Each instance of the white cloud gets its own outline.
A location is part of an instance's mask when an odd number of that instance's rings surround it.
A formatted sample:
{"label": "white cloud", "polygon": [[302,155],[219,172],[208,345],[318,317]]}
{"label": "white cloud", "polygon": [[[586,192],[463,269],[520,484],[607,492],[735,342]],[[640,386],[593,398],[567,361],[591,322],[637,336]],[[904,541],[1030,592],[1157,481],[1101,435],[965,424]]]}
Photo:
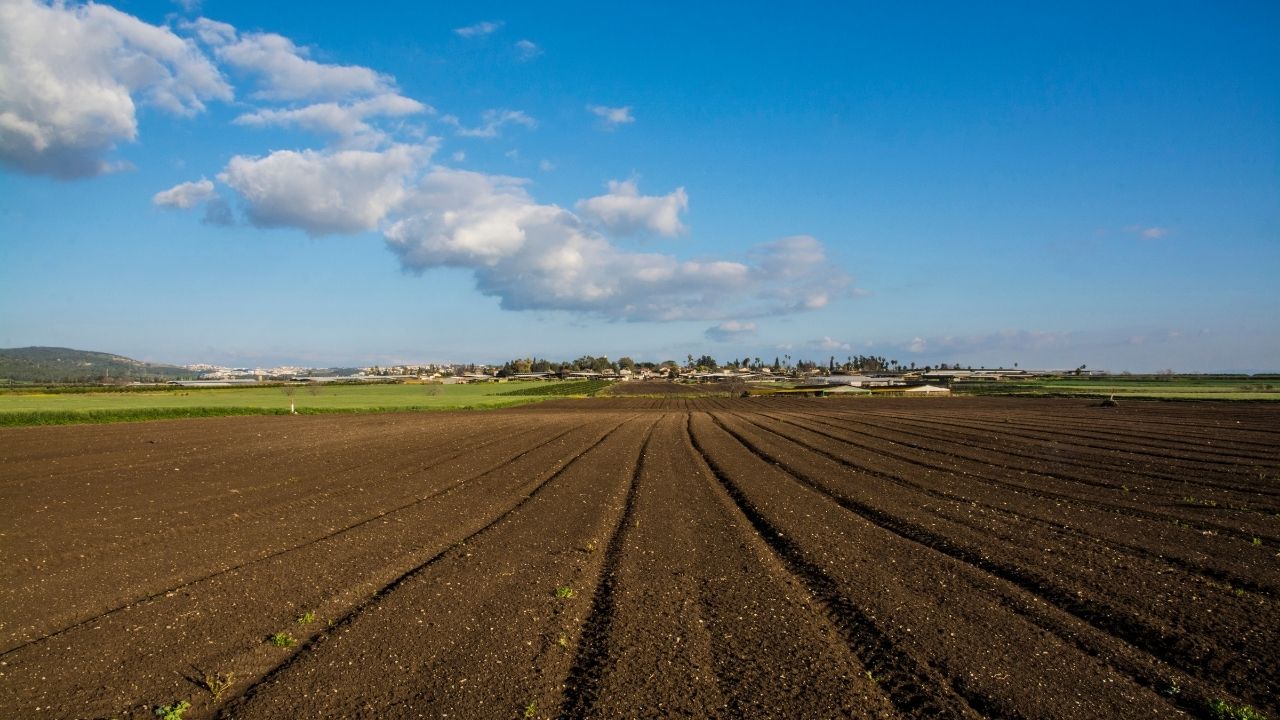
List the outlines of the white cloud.
{"label": "white cloud", "polygon": [[237,33],[233,25],[200,17],[192,21],[183,21],[178,24],[180,28],[195,35],[202,42],[211,47],[219,47],[231,43],[236,39]]}
{"label": "white cloud", "polygon": [[521,61],[529,61],[543,54],[543,50],[535,43],[526,39],[522,39],[513,44],[517,54],[517,58]]}
{"label": "white cloud", "polygon": [[623,235],[646,231],[668,236],[674,236],[684,232],[685,228],[680,221],[680,213],[688,210],[688,198],[683,186],[664,196],[641,196],[635,180],[619,181],[614,180],[607,183],[608,194],[579,201],[575,206],[579,213],[612,231]]}
{"label": "white cloud", "polygon": [[332,152],[304,151],[277,151],[263,157],[234,156],[218,179],[241,195],[250,223],[262,227],[297,227],[312,235],[355,233],[376,229],[387,215],[406,196],[406,184],[429,159],[434,147],[429,145],[396,145],[380,152],[349,150]]}
{"label": "white cloud", "polygon": [[757,327],[754,322],[743,322],[735,320],[727,320],[707,329],[704,334],[706,338],[715,342],[739,342],[756,335]]}
{"label": "white cloud", "polygon": [[612,130],[620,125],[633,123],[635,120],[632,114],[632,108],[629,106],[617,107],[612,107],[597,105],[588,105],[587,110],[600,118],[603,127],[608,130]]}
{"label": "white cloud", "polygon": [[519,110],[499,109],[484,110],[481,117],[482,125],[472,128],[465,128],[456,116],[448,115],[442,117],[441,121],[454,126],[457,130],[457,135],[465,137],[488,138],[498,137],[501,127],[512,124],[521,125],[528,128],[534,128],[538,125],[535,120],[524,112]]}
{"label": "white cloud", "polygon": [[919,353],[923,352],[927,349],[928,345],[927,341],[923,338],[916,336],[911,341],[906,344],[906,349],[910,352],[915,353]]}
{"label": "white cloud", "polygon": [[454,152],[451,156],[452,161],[456,163],[460,163],[465,161],[466,157],[466,153],[460,150]]}
{"label": "white cloud", "polygon": [[370,118],[396,117],[435,112],[432,108],[417,101],[395,94],[385,94],[349,104],[320,103],[292,109],[264,109],[242,115],[234,120],[236,124],[258,127],[274,126],[295,127],[312,132],[337,136],[344,147],[374,148],[389,140],[387,134],[369,123]]}
{"label": "white cloud", "polygon": [[[682,260],[666,254],[629,252],[611,243],[573,213],[556,206],[536,203],[526,192],[523,180],[435,167],[396,211],[402,218],[388,225],[384,234],[389,247],[409,270],[444,266],[470,269],[482,294],[498,297],[503,308],[577,311],[623,320],[709,320],[763,316],[806,309],[791,301],[787,283],[815,284],[814,276],[772,278],[762,266],[727,260]],[[761,245],[755,253],[774,266],[791,267],[778,256],[791,250],[786,243]]]}
{"label": "white cloud", "polygon": [[262,99],[284,101],[313,100],[338,100],[359,96],[392,94],[395,88],[391,78],[366,67],[323,64],[308,58],[309,50],[295,45],[290,39],[274,33],[247,33],[236,39],[224,31],[231,26],[221,26],[221,32],[213,25],[205,25],[203,31],[196,29],[201,38],[216,45],[215,54],[222,62],[259,78],[260,88],[253,96]]}
{"label": "white cloud", "polygon": [[542,159],[539,163],[539,170],[543,172],[551,172],[556,169],[556,165],[548,159]]}
{"label": "white cloud", "polygon": [[153,197],[153,203],[158,206],[182,209],[190,209],[217,196],[212,181],[202,179],[195,182],[184,182],[167,190],[156,193]]}
{"label": "white cloud", "polygon": [[472,38],[491,34],[499,29],[503,26],[503,22],[499,21],[484,21],[468,26],[454,29],[454,33],[464,38]]}
{"label": "white cloud", "polygon": [[113,168],[103,157],[119,142],[137,139],[136,100],[180,116],[203,112],[206,100],[230,100],[233,92],[218,70],[193,42],[109,7],[93,4],[77,7],[47,6],[28,0],[0,1],[0,162],[25,172],[67,178],[95,175]]}

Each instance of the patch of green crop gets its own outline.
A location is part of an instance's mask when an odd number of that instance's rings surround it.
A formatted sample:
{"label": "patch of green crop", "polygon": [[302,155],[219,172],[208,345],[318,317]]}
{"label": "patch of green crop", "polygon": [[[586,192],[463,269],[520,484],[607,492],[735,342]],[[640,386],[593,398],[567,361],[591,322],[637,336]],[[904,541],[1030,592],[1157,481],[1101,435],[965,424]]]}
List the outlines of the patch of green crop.
{"label": "patch of green crop", "polygon": [[1210,715],[1217,720],[1267,720],[1266,716],[1247,705],[1234,706],[1220,699],[1215,699],[1209,703]]}

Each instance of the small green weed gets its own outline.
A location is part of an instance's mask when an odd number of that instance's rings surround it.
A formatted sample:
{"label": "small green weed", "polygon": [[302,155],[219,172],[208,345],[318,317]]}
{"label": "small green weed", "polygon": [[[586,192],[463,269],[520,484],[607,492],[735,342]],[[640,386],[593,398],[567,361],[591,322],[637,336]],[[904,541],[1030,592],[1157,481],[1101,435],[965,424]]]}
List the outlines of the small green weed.
{"label": "small green weed", "polygon": [[556,589],[555,596],[560,599],[571,599],[576,596],[576,592],[572,587],[566,586],[561,586]]}
{"label": "small green weed", "polygon": [[226,673],[204,673],[201,684],[213,697],[215,703],[219,700],[221,694],[234,682],[234,672]]}
{"label": "small green weed", "polygon": [[1214,718],[1218,720],[1267,720],[1266,716],[1245,705],[1235,707],[1220,699],[1215,699],[1208,704]]}
{"label": "small green weed", "polygon": [[168,705],[157,706],[154,710],[154,715],[164,720],[182,720],[183,715],[191,706],[187,700],[180,700]]}
{"label": "small green weed", "polygon": [[538,710],[536,701],[530,701],[525,707],[523,713],[523,718],[536,718]]}
{"label": "small green weed", "polygon": [[296,624],[301,625],[306,625],[315,622],[317,618],[316,612],[308,610],[296,619]]}
{"label": "small green weed", "polygon": [[1256,546],[1260,546],[1262,545],[1262,541],[1261,539],[1257,537],[1253,537],[1252,540],[1252,545],[1256,547]]}
{"label": "small green weed", "polygon": [[286,648],[294,646],[297,642],[295,638],[289,633],[281,631],[275,633],[270,637],[270,641],[275,647]]}
{"label": "small green weed", "polygon": [[562,648],[568,648],[569,645],[568,636],[562,633],[557,637],[557,645]]}

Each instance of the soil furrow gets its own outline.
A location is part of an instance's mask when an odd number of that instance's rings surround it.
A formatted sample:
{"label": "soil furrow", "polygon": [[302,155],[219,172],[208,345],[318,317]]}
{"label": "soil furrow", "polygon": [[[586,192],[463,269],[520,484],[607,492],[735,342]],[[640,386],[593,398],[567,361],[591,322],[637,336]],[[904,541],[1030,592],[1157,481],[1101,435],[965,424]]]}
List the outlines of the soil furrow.
{"label": "soil furrow", "polygon": [[[1034,451],[1044,446],[1042,441],[1031,442],[1021,441],[1004,432],[1004,428],[999,426],[984,430],[948,435],[937,429],[938,424],[893,416],[888,423],[878,422],[869,426],[878,430],[901,433],[919,439],[933,447],[940,443],[949,447],[970,447],[1027,461],[1079,467],[1093,471],[1111,471],[1120,465],[1127,474],[1162,480],[1177,479],[1182,482],[1213,490],[1227,490],[1248,494],[1260,494],[1276,496],[1270,488],[1260,487],[1248,477],[1242,477],[1240,467],[1227,472],[1217,468],[1211,472],[1214,480],[1205,480],[1187,475],[1188,464],[1161,463],[1158,467],[1172,467],[1172,471],[1156,471],[1149,462],[1142,467],[1134,467],[1131,462],[1119,465],[1112,458],[1102,457],[1091,459],[1095,454],[1075,452],[1079,447],[1053,444],[1060,451],[1054,455]],[[1069,457],[1063,457],[1062,450],[1072,452]],[[854,422],[861,428],[869,424]],[[1254,473],[1260,472],[1255,468],[1249,468]]]}
{"label": "soil furrow", "polygon": [[[1230,536],[1245,542],[1251,542],[1256,537],[1273,544],[1280,543],[1280,537],[1260,528],[1247,530],[1198,517],[1146,510],[1119,503],[1103,501],[1083,496],[1078,492],[1057,491],[1034,487],[1023,481],[999,480],[988,475],[989,468],[975,467],[972,472],[963,471],[978,481],[1001,485],[1048,499],[1054,499],[1090,506],[1099,510],[1162,523],[1182,522],[1193,523],[1214,533]],[[956,472],[955,468],[928,459],[893,450],[883,445],[874,445],[844,436],[822,431],[795,420],[764,414],[764,416],[882,455],[915,465],[928,470],[946,473]],[[1100,489],[1117,489],[1110,483],[1050,472],[1038,472],[1042,477]],[[946,454],[927,448],[884,440],[891,445],[900,445],[921,451],[928,456]]]}
{"label": "soil furrow", "polygon": [[590,611],[579,635],[578,647],[568,676],[565,681],[564,699],[561,705],[560,716],[573,719],[592,717],[602,677],[608,670],[610,634],[616,606],[615,593],[618,570],[626,536],[631,526],[637,493],[655,423],[647,431],[630,478],[621,515],[607,542],[600,577],[593,594]]}
{"label": "soil furrow", "polygon": [[[903,488],[948,503],[979,504],[993,512],[1023,521],[1039,524],[1046,530],[1078,536],[1084,542],[1101,544],[1115,551],[1135,555],[1148,561],[1172,565],[1191,576],[1199,576],[1204,580],[1227,584],[1270,597],[1280,594],[1280,586],[1276,583],[1260,583],[1247,571],[1253,569],[1205,565],[1205,553],[1198,553],[1195,557],[1176,554],[1183,548],[1164,544],[1154,549],[1131,542],[1135,533],[1151,531],[1138,525],[1121,527],[1119,532],[1111,532],[1112,525],[1090,528],[1085,523],[1073,519],[1078,513],[1066,517],[1069,510],[1059,498],[1046,497],[1046,494],[1018,487],[1013,491],[1034,498],[1050,500],[1042,510],[1039,506],[1021,507],[1022,503],[1011,505],[1010,485],[992,482],[986,477],[971,478],[967,485],[968,494],[960,494],[937,482],[913,480],[909,474],[887,472],[866,466],[846,454],[831,451],[819,445],[738,413],[733,416],[755,427],[839,464],[853,472],[884,480]],[[992,487],[992,493],[978,492],[983,485]],[[756,418],[773,418],[762,413],[755,413]]]}
{"label": "soil furrow", "polygon": [[[222,576],[243,570],[253,565],[274,559],[338,537],[361,527],[429,501],[457,487],[463,483],[485,475],[530,453],[547,446],[583,426],[579,425],[559,433],[543,442],[479,473],[453,481],[411,501],[382,511],[323,535],[205,574],[139,597],[135,597],[115,606],[38,637],[30,639],[0,652],[0,659],[29,646],[55,638],[69,631],[100,621],[108,616],[135,605],[146,603]],[[424,472],[471,451],[465,450],[423,468]]]}
{"label": "soil furrow", "polygon": [[841,593],[839,583],[817,565],[808,560],[798,545],[769,521],[719,463],[708,453],[692,428],[692,414],[689,419],[692,443],[721,486],[752,525],[759,537],[766,542],[788,569],[826,609],[831,620],[849,645],[880,684],[897,710],[906,717],[931,717],[958,718],[984,715],[985,702],[942,690],[949,687],[929,666],[917,662],[910,653],[901,652],[871,618]]}
{"label": "soil furrow", "polygon": [[[796,480],[829,497],[843,508],[886,530],[999,578],[1036,597],[1106,634],[1110,634],[1157,659],[1203,680],[1216,680],[1231,661],[1240,654],[1251,654],[1261,660],[1265,669],[1273,643],[1263,639],[1243,646],[1221,648],[1187,643],[1183,634],[1169,631],[1174,624],[1158,623],[1119,603],[1117,598],[1095,599],[1065,586],[1058,578],[1067,576],[1046,574],[1001,558],[1017,558],[1017,548],[1009,547],[1003,552],[994,552],[988,546],[978,550],[961,532],[926,529],[921,523],[906,520],[898,513],[887,512],[833,488],[829,477],[817,478],[718,420],[717,424],[754,454],[784,471]],[[1276,680],[1273,670],[1261,669],[1261,673],[1252,677],[1225,678],[1227,687],[1247,698],[1265,697],[1266,691]],[[1247,623],[1272,606],[1243,609],[1243,613],[1233,624]],[[1159,691],[1160,673],[1146,673],[1133,679]],[[897,507],[909,508],[914,505],[907,499],[884,498]],[[1199,628],[1198,637],[1213,636],[1209,628]],[[1083,578],[1067,569],[1078,582]]]}
{"label": "soil furrow", "polygon": [[618,432],[629,421],[625,420],[612,426],[584,450],[558,464],[557,468],[522,491],[517,501],[481,527],[404,572],[349,609],[327,628],[309,641],[286,660],[272,668],[248,686],[240,690],[235,698],[219,713],[219,717],[254,717],[263,714],[274,717],[277,713],[269,708],[283,700],[288,703],[288,691],[284,691],[284,699],[279,693],[254,707],[255,697],[286,676],[293,668],[305,662],[314,661],[317,654],[326,651],[329,643],[351,629],[399,590],[424,575],[443,559],[451,556],[456,557],[462,548],[492,532],[532,501],[539,497],[553,482],[569,471]]}

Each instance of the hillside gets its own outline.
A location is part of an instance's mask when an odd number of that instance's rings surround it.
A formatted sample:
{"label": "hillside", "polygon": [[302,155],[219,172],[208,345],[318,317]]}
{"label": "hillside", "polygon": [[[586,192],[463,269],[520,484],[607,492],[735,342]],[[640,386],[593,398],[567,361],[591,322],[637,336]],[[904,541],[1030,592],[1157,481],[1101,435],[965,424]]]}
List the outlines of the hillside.
{"label": "hillside", "polygon": [[54,347],[26,347],[20,348],[0,349],[0,382],[92,382],[134,380],[163,380],[193,376],[192,372],[185,368],[168,365],[146,363],[126,357],[105,353]]}

